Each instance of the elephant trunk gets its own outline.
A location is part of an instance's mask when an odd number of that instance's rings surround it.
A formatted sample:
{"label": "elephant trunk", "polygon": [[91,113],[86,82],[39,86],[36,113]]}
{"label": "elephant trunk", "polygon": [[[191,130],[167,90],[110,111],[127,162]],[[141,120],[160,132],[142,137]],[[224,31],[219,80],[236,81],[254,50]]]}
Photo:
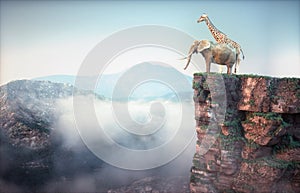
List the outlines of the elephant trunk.
{"label": "elephant trunk", "polygon": [[188,59],[187,63],[184,69],[185,71],[188,66],[191,60],[192,54],[197,53],[198,53],[197,49],[199,44],[200,44],[200,42],[196,40],[193,42],[193,44],[190,48],[188,56],[183,59]]}
{"label": "elephant trunk", "polygon": [[188,56],[183,59],[188,59],[186,66],[184,68],[185,71],[189,65],[189,63],[190,63],[193,52],[190,52]]}

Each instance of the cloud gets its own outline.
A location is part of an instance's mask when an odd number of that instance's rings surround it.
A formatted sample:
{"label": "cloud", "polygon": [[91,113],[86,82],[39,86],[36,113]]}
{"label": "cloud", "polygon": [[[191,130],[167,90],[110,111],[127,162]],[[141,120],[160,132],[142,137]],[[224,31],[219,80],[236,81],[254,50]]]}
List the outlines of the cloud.
{"label": "cloud", "polygon": [[[194,117],[189,115],[187,120],[182,120],[182,108],[190,108],[192,104],[187,103],[180,104],[167,101],[154,101],[150,102],[132,101],[129,103],[124,103],[118,102],[116,110],[120,110],[119,108],[128,108],[127,114],[133,119],[129,120],[122,120],[119,114],[115,114],[111,101],[95,100],[92,96],[78,96],[81,101],[87,101],[94,99],[94,111],[97,118],[96,123],[91,117],[84,108],[76,111],[81,113],[75,116],[74,109],[74,98],[60,99],[56,100],[56,113],[57,121],[52,125],[53,130],[51,136],[56,145],[55,149],[51,155],[52,163],[51,174],[45,181],[35,182],[38,186],[32,186],[29,184],[25,187],[10,182],[0,181],[5,190],[12,192],[22,190],[49,192],[98,192],[130,184],[134,181],[149,176],[185,176],[188,178],[194,152],[195,138],[191,139],[187,139],[190,135],[183,135],[178,138],[174,137],[179,133],[182,126],[188,134],[188,129],[194,134]],[[118,168],[106,163],[91,152],[83,141],[81,137],[76,118],[79,116],[84,119],[84,128],[88,130],[92,136],[95,131],[101,129],[105,130],[107,136],[97,136],[96,139],[100,142],[109,136],[115,143],[128,149],[143,150],[149,150],[165,146],[168,141],[174,140],[174,144],[181,145],[187,141],[191,143],[185,144],[187,148],[174,155],[174,159],[169,163],[163,164],[156,168],[141,170],[137,171]],[[154,159],[141,159],[149,165],[154,165],[153,160],[160,163],[160,157],[168,152],[177,152],[179,146],[175,145],[165,149]],[[118,152],[111,152],[111,154],[119,156],[113,157],[125,165],[134,161],[130,155],[123,154],[121,157]],[[138,130],[141,129],[146,135],[138,135],[130,133]],[[181,125],[182,122],[188,122],[188,125]]]}

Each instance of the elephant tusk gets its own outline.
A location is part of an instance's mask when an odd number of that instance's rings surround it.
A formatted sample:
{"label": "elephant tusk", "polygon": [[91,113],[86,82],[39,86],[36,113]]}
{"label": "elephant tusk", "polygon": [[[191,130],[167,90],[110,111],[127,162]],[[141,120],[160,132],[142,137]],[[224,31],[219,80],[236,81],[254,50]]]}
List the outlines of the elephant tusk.
{"label": "elephant tusk", "polygon": [[192,56],[193,52],[191,53],[189,53],[189,55],[183,58],[178,59],[180,60],[184,60],[190,58]]}
{"label": "elephant tusk", "polygon": [[179,60],[184,60],[188,58],[189,57],[184,57],[182,58],[177,59]]}

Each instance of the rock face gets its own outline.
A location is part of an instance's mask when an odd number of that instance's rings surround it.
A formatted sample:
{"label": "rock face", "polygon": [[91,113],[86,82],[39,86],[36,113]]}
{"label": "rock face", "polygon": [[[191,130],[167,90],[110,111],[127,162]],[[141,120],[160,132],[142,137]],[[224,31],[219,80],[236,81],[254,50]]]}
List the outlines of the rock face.
{"label": "rock face", "polygon": [[22,81],[16,81],[8,84],[1,87],[0,92],[0,102],[1,106],[0,123],[2,134],[8,137],[7,139],[12,146],[17,147],[19,146],[25,148],[36,150],[46,148],[49,144],[49,134],[51,129],[51,125],[54,121],[55,117],[54,115],[55,105],[55,101],[60,98],[64,98],[72,95],[73,91],[73,87],[72,86],[40,81],[33,81],[26,80]]}
{"label": "rock face", "polygon": [[121,193],[119,192],[126,193],[158,193],[162,192],[167,193],[173,193],[177,192],[184,193],[189,193],[189,190],[187,181],[185,177],[179,176],[175,176],[177,177],[149,177],[136,181],[131,184],[121,188],[108,190],[108,193]]}
{"label": "rock face", "polygon": [[191,170],[190,192],[243,192],[247,193],[254,192],[300,192],[300,79],[290,78],[276,78],[257,76],[234,75],[230,76],[222,74],[203,74],[194,74],[194,80],[193,84],[195,109],[196,129],[198,140],[196,146],[196,152],[193,159],[193,166]]}
{"label": "rock face", "polygon": [[[0,178],[0,184],[3,188],[2,180],[4,180],[15,183],[19,185],[26,184],[32,186],[39,185],[43,182],[43,178],[50,178],[52,174],[59,170],[58,165],[52,164],[60,162],[64,169],[68,171],[72,170],[76,167],[81,166],[78,162],[74,165],[74,151],[61,147],[62,139],[52,137],[55,130],[54,125],[58,115],[56,101],[59,99],[64,99],[74,95],[86,95],[91,93],[87,91],[79,91],[72,86],[67,84],[62,84],[45,81],[17,80],[0,87]],[[1,189],[5,192],[11,191],[11,189]]]}

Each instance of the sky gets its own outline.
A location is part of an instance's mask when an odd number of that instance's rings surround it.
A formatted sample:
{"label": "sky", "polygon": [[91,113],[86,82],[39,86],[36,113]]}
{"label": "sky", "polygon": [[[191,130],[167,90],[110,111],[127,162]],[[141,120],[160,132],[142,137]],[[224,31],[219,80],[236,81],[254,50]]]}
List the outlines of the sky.
{"label": "sky", "polygon": [[[197,19],[204,13],[208,14],[214,25],[242,46],[246,58],[240,63],[239,74],[255,74],[282,77],[300,77],[300,40],[299,36],[300,28],[300,1],[277,0],[273,1],[216,1],[174,1],[170,0],[160,1],[125,1],[1,1],[0,26],[1,53],[0,84],[4,84],[12,80],[25,79],[57,74],[76,75],[83,61],[90,51],[100,42],[115,33],[135,26],[151,25],[167,26],[183,32],[198,40],[205,39],[214,40],[204,23],[196,23]],[[129,60],[143,50],[132,50],[115,59],[106,73],[116,73],[125,69],[137,61]],[[192,68],[188,71],[182,71],[186,62],[178,60],[179,55],[166,53],[172,59],[165,61],[178,70],[191,75],[196,71]],[[157,51],[145,48],[152,57],[161,60],[162,56],[156,57]],[[198,66],[204,69],[204,61],[200,57]]]}

